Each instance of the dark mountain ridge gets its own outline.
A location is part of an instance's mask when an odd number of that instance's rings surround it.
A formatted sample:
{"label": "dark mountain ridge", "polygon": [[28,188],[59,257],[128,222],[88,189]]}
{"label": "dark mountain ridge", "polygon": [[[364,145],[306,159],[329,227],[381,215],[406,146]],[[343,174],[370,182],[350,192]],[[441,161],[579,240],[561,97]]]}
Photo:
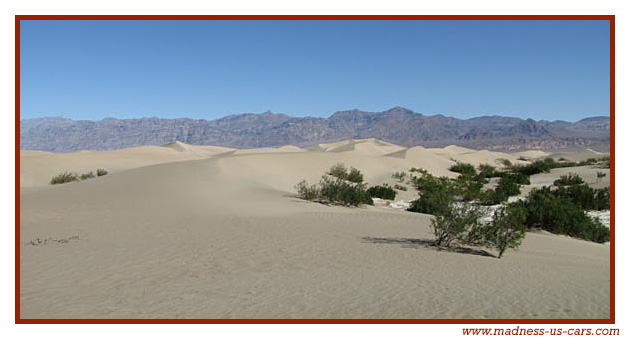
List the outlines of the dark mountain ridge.
{"label": "dark mountain ridge", "polygon": [[250,113],[233,115],[214,120],[181,118],[171,119],[154,118],[126,119],[107,118],[99,121],[74,120],[60,117],[50,117],[20,120],[20,149],[66,152],[82,150],[109,150],[144,145],[160,145],[175,141],[198,145],[212,145],[243,148],[289,145],[306,146],[324,142],[331,142],[354,138],[375,138],[406,146],[444,147],[451,144],[480,149],[510,150],[579,148],[588,147],[601,150],[608,150],[610,141],[610,118],[603,116],[586,118],[574,123],[563,121],[542,121],[499,116],[484,116],[467,119],[459,119],[442,115],[423,115],[402,107],[396,107],[382,112],[372,112],[353,110],[336,112],[328,118],[296,117],[268,112],[257,114]]}

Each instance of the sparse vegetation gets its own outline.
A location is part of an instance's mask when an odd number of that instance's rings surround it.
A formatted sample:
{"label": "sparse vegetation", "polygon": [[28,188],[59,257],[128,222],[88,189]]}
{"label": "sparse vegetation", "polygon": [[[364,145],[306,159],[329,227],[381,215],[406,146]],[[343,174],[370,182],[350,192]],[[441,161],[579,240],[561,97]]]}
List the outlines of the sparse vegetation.
{"label": "sparse vegetation", "polygon": [[566,186],[579,185],[584,183],[583,179],[579,176],[575,174],[570,173],[569,175],[564,175],[562,176],[558,179],[553,182],[553,185],[558,186]]}
{"label": "sparse vegetation", "polygon": [[79,176],[75,173],[68,172],[64,172],[59,174],[52,178],[51,182],[49,183],[52,185],[61,184],[70,182],[77,181],[79,180]]}
{"label": "sparse vegetation", "polygon": [[408,189],[407,187],[399,184],[395,184],[394,187],[394,189],[402,191],[407,191]]}
{"label": "sparse vegetation", "polygon": [[328,172],[329,176],[323,175],[318,185],[309,184],[304,180],[294,186],[300,198],[307,200],[346,206],[358,206],[362,204],[374,205],[370,195],[366,190],[363,182],[363,176],[359,170],[352,168],[349,173],[344,164],[336,164]]}
{"label": "sparse vegetation", "polygon": [[345,180],[356,183],[360,183],[364,181],[363,175],[357,168],[351,167],[349,171],[346,166],[341,163],[333,165],[327,174],[340,179]]}
{"label": "sparse vegetation", "polygon": [[391,200],[395,199],[396,195],[397,194],[395,190],[387,184],[382,184],[384,185],[379,185],[371,187],[367,190],[367,191],[371,197],[384,199]]}
{"label": "sparse vegetation", "polygon": [[[76,181],[81,181],[89,179],[95,178],[94,172],[91,171],[87,173],[81,174],[80,175],[74,172],[67,172],[67,171],[57,175],[51,179],[50,184],[53,185],[66,183]],[[103,169],[97,169],[97,176],[107,175],[107,171]]]}
{"label": "sparse vegetation", "polygon": [[83,174],[80,175],[80,179],[83,180],[90,179],[95,177],[94,173],[91,170],[90,172]]}
{"label": "sparse vegetation", "polygon": [[401,183],[405,181],[406,173],[407,172],[399,171],[401,172],[396,172],[392,174],[392,178],[396,179]]}

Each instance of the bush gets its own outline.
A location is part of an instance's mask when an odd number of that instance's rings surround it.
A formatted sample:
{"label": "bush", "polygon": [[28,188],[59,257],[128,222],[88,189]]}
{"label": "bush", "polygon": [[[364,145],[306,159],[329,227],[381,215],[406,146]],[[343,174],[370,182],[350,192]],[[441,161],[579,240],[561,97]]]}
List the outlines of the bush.
{"label": "bush", "polygon": [[552,183],[556,186],[566,186],[579,185],[584,183],[584,182],[581,177],[575,174],[571,174],[567,175],[562,176],[558,179]]}
{"label": "bush", "polygon": [[364,179],[363,176],[363,174],[357,169],[353,167],[351,167],[350,171],[346,178],[345,179],[351,182],[358,183],[362,183]]}
{"label": "bush", "polygon": [[334,204],[346,206],[358,206],[361,204],[373,205],[372,197],[367,193],[363,184],[351,184],[339,178],[333,179],[326,176],[323,176],[320,182],[320,186],[319,190],[320,194],[320,198],[324,201]]}
{"label": "bush", "polygon": [[339,178],[332,178],[324,175],[318,185],[310,185],[304,180],[297,184],[295,188],[298,193],[299,197],[307,200],[346,206],[357,206],[364,204],[373,205],[372,199],[365,189],[364,184],[353,184]]}
{"label": "bush", "polygon": [[392,174],[392,178],[397,179],[399,183],[400,182],[404,182],[406,176],[406,172],[402,172],[402,171],[400,172],[396,172]]}
{"label": "bush", "polygon": [[526,221],[526,212],[524,208],[516,206],[507,206],[499,209],[494,212],[493,220],[483,233],[487,245],[495,247],[499,251],[498,258],[501,258],[507,248],[518,248],[526,234],[525,219]]}
{"label": "bush", "polygon": [[90,171],[90,172],[83,174],[80,175],[80,180],[84,180],[93,178],[95,177],[94,173]]}
{"label": "bush", "polygon": [[363,182],[363,175],[357,168],[351,167],[349,171],[345,165],[341,163],[337,163],[331,167],[327,174],[340,179],[345,180],[356,183],[360,183]]}
{"label": "bush", "polygon": [[542,160],[537,160],[527,165],[516,165],[509,167],[509,170],[516,173],[521,173],[529,176],[541,173],[548,173],[549,171],[557,166],[553,158],[546,158]]}
{"label": "bush", "polygon": [[385,184],[381,186],[380,185],[374,186],[369,188],[367,191],[371,197],[379,198],[384,199],[390,200],[394,200],[396,195],[396,191],[386,184]]}
{"label": "bush", "polygon": [[77,181],[79,180],[79,176],[76,173],[64,172],[53,177],[50,183],[52,185],[61,184],[70,182]]}
{"label": "bush", "polygon": [[450,206],[454,201],[454,196],[451,191],[444,189],[446,190],[426,191],[421,193],[419,198],[412,201],[410,207],[406,210],[413,212],[436,215],[445,215],[449,210]]}
{"label": "bush", "polygon": [[341,163],[338,163],[332,166],[327,174],[328,174],[334,177],[342,179],[346,179],[348,175],[348,171],[345,165]]}
{"label": "bush", "polygon": [[498,177],[501,175],[500,174],[495,167],[488,164],[480,164],[478,168],[478,178],[489,178]]}
{"label": "bush", "polygon": [[[524,208],[526,215],[525,225],[529,228],[540,228],[556,234],[564,234],[575,237],[602,243],[610,240],[610,234],[608,229],[598,221],[588,216],[582,208],[568,197],[566,192],[554,192],[548,187],[542,187],[544,188],[532,190],[526,200],[515,203],[515,205]],[[558,191],[564,189],[565,191],[573,187],[586,186],[584,185],[571,186],[566,189],[560,187]]]}
{"label": "bush", "polygon": [[310,185],[304,180],[301,181],[301,182],[294,186],[297,191],[299,196],[303,199],[311,201],[318,199],[320,196],[320,191],[317,185]]}
{"label": "bush", "polygon": [[470,176],[466,175],[461,175],[453,181],[455,188],[455,194],[463,201],[470,201],[475,200],[479,198],[485,179],[483,179],[484,181],[479,181]]}
{"label": "bush", "polygon": [[399,184],[395,184],[394,187],[394,189],[403,191],[407,191],[407,187],[405,186],[403,186]]}
{"label": "bush", "polygon": [[437,215],[432,219],[431,223],[436,240],[436,245],[440,247],[451,247],[454,243],[469,244],[474,241],[473,238],[478,238],[479,233],[478,228],[480,225],[478,221],[482,214],[479,208],[469,204],[449,204],[445,213]]}
{"label": "bush", "polygon": [[497,205],[502,203],[508,200],[508,196],[500,192],[496,192],[495,190],[489,189],[480,194],[479,201],[480,204],[486,206]]}
{"label": "bush", "polygon": [[[524,182],[521,174],[512,174],[508,173],[499,180],[498,187],[496,188],[496,192],[499,196],[504,197],[515,196],[520,194],[520,182]],[[528,177],[526,182],[530,183]]]}
{"label": "bush", "polygon": [[104,169],[99,168],[98,170],[97,168],[96,174],[98,177],[103,176],[108,174],[108,172]]}
{"label": "bush", "polygon": [[457,163],[449,168],[450,171],[454,172],[459,173],[466,176],[474,177],[478,174],[477,173],[473,165],[471,164],[463,163],[461,162],[457,162]]}

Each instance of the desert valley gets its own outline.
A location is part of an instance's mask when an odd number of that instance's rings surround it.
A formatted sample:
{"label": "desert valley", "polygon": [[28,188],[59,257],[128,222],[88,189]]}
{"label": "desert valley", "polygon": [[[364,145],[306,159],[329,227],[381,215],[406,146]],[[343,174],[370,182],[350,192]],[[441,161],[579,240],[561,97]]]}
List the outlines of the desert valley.
{"label": "desert valley", "polygon": [[[179,142],[106,151],[83,151],[66,153],[20,150],[20,315],[22,319],[65,318],[402,318],[487,318],[610,318],[610,245],[530,229],[518,250],[509,249],[499,260],[493,250],[472,247],[465,251],[446,251],[429,245],[434,236],[431,226],[432,215],[405,211],[419,193],[408,180],[391,176],[418,167],[437,177],[457,178],[460,174],[451,170],[458,163],[504,167],[506,163],[526,165],[543,158],[576,162],[576,166],[551,169],[548,173],[535,174],[512,201],[572,173],[596,189],[610,187],[610,169],[587,162],[608,155],[587,149],[569,153],[554,153],[537,150],[514,153],[504,153],[453,146],[443,148],[405,147],[375,139],[356,139],[303,147],[290,146],[246,149],[191,145]],[[333,165],[341,163],[360,170],[368,184],[398,186],[395,199],[374,199],[374,206],[345,207],[300,199],[294,185],[303,180],[315,184]],[[51,186],[51,179],[63,172],[89,173],[103,168],[108,174]],[[593,213],[606,224],[609,211]]]}

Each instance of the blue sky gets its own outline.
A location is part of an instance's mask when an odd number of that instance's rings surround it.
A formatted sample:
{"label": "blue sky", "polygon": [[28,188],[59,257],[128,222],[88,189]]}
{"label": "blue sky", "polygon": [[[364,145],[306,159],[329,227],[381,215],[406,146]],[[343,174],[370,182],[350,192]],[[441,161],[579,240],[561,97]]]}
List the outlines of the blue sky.
{"label": "blue sky", "polygon": [[20,39],[21,119],[61,115],[72,119],[134,118],[155,116],[167,118],[182,117],[213,119],[232,114],[270,111],[297,116],[328,116],[336,111],[356,108],[369,111],[382,111],[395,106],[402,106],[427,115],[440,114],[462,118],[484,115],[505,115],[538,119],[575,121],[588,116],[609,115],[610,65],[608,21],[22,21]]}

